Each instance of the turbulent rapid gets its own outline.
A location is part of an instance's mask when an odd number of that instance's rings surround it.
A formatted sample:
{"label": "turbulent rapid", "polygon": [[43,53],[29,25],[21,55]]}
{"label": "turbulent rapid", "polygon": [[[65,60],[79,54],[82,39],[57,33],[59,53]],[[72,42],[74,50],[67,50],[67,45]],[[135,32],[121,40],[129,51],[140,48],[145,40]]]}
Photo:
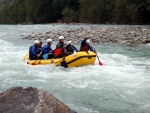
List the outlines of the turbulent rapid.
{"label": "turbulent rapid", "polygon": [[[18,86],[26,87],[31,86],[50,91],[53,95],[69,106],[71,108],[79,113],[149,113],[150,111],[150,71],[150,45],[145,45],[131,46],[111,44],[104,44],[94,45],[98,53],[99,59],[103,62],[104,66],[99,66],[97,61],[92,65],[74,68],[70,68],[56,67],[52,65],[35,66],[27,65],[23,60],[24,55],[28,52],[28,47],[33,44],[33,40],[23,40],[21,35],[27,35],[33,32],[37,33],[52,30],[58,30],[82,27],[87,27],[90,25],[75,25],[77,26],[69,25],[9,25],[0,25],[0,77],[0,92],[5,90],[11,87]],[[54,42],[52,48],[56,47],[55,46],[56,42]],[[103,27],[110,27],[108,26],[100,25]],[[79,44],[75,45],[79,48]],[[43,41],[45,45],[47,43]]]}

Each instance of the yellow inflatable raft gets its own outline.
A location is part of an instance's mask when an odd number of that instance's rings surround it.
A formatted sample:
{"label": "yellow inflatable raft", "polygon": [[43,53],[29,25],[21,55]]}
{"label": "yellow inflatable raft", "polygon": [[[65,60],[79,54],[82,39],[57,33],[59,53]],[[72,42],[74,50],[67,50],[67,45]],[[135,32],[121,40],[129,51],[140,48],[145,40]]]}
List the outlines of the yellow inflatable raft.
{"label": "yellow inflatable raft", "polygon": [[42,65],[49,64],[53,64],[57,66],[70,67],[76,67],[86,65],[94,64],[94,63],[96,59],[96,54],[94,52],[88,51],[90,52],[80,52],[74,53],[65,57],[61,58],[54,59],[50,59],[42,60],[44,59],[40,60],[31,60],[30,61],[29,56],[28,54],[24,56],[24,59],[23,59],[27,64],[31,64],[31,66],[34,62],[34,65]]}

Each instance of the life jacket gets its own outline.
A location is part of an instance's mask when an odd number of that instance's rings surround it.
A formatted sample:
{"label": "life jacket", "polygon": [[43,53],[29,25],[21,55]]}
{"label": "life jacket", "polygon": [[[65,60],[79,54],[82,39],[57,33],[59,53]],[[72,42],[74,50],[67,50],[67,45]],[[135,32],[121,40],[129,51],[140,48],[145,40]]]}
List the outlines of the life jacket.
{"label": "life jacket", "polygon": [[64,47],[65,44],[60,42],[56,45],[56,49],[59,48],[61,49],[61,54],[64,53],[65,53],[66,49]]}
{"label": "life jacket", "polygon": [[84,45],[81,49],[81,51],[88,51],[89,49],[87,45]]}
{"label": "life jacket", "polygon": [[29,52],[29,58],[31,59],[33,57],[37,57],[33,55],[31,49],[33,47],[35,47],[35,51],[37,55],[38,53],[38,47],[34,45],[32,45],[31,47],[30,45]]}
{"label": "life jacket", "polygon": [[39,47],[36,51],[37,54],[40,54],[42,50],[42,47]]}
{"label": "life jacket", "polygon": [[61,48],[62,49],[65,44],[60,42],[56,45],[56,48]]}

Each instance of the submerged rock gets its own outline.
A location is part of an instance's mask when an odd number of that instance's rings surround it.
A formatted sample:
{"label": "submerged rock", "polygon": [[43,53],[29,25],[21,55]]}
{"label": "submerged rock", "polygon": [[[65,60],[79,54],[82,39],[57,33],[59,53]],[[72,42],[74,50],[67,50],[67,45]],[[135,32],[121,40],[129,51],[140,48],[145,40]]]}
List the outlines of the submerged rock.
{"label": "submerged rock", "polygon": [[31,87],[25,88],[20,87],[16,87],[9,89],[1,94],[0,92],[0,113],[76,113],[76,112],[72,110],[60,101],[53,96],[53,95],[46,91],[36,89],[36,88]]}

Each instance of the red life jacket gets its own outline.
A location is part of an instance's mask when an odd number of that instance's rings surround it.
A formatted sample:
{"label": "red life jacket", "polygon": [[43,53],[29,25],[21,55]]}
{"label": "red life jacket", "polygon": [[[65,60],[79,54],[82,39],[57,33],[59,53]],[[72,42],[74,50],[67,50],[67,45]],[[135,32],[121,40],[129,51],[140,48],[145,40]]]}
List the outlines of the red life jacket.
{"label": "red life jacket", "polygon": [[86,45],[82,47],[81,51],[88,51],[89,50],[87,45]]}

